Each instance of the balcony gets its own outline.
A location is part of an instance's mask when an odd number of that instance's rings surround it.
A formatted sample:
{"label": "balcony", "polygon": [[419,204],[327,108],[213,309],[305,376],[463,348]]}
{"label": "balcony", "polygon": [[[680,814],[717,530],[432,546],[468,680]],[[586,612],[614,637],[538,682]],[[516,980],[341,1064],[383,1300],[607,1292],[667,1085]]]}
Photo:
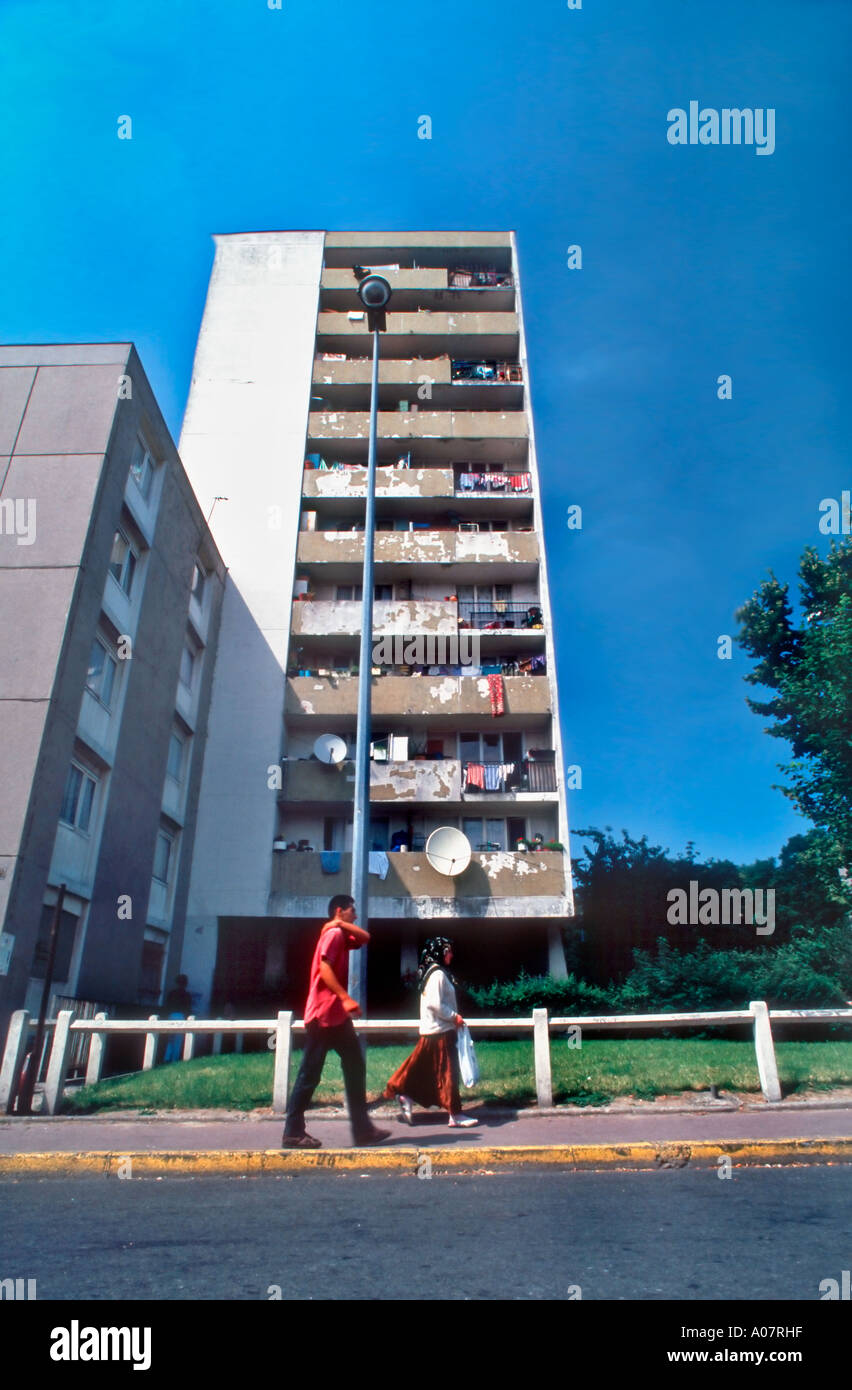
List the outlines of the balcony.
{"label": "balcony", "polygon": [[[435,356],[449,350],[456,359],[493,358],[517,361],[519,346],[519,321],[515,312],[446,312],[423,309],[417,312],[390,312],[387,316],[387,330],[382,336],[383,355],[388,358]],[[345,352],[352,355],[369,355],[371,338],[365,313],[359,318],[349,316],[360,311],[353,309],[348,312],[320,311],[317,322],[318,349],[322,352]]]}
{"label": "balcony", "polygon": [[[538,539],[533,531],[478,532],[422,529],[411,532],[397,531],[377,531],[374,552],[377,582],[394,579],[393,569],[405,565],[407,575],[423,570],[427,578],[437,565],[448,582],[482,582],[485,566],[495,582],[535,579],[539,562]],[[363,566],[364,535],[357,531],[299,532],[297,547],[297,565],[301,568],[321,565],[323,582],[343,582],[352,581],[352,568]]]}
{"label": "balcony", "polygon": [[465,762],[462,768],[462,786],[464,793],[476,798],[496,795],[510,795],[530,793],[556,793],[557,787],[555,761],[540,761],[527,759],[517,763]]}
{"label": "balcony", "polygon": [[[457,633],[457,607],[455,603],[417,599],[411,600],[379,601],[374,603],[373,628],[375,635],[386,635],[419,633],[452,636]],[[323,637],[360,636],[362,622],[362,606],[360,600],[301,600],[292,605],[291,632],[295,637]]]}
{"label": "balcony", "polygon": [[[399,268],[392,271],[381,270],[392,289],[394,310],[398,312],[440,308],[467,310],[513,311],[515,307],[514,281],[511,273],[465,269],[448,270],[442,267]],[[357,282],[351,268],[340,269],[325,267],[321,280],[321,305],[323,310],[349,310],[361,307],[357,298]]]}
{"label": "balcony", "polygon": [[[461,802],[461,763],[454,759],[415,759],[402,762],[370,762],[371,803],[392,802]],[[355,765],[351,760],[335,766],[328,766],[311,759],[284,762],[284,785],[280,801],[288,805],[297,802],[301,805],[313,803],[352,802],[354,794]]]}
{"label": "balcony", "polygon": [[[378,467],[375,496],[388,499],[453,498],[456,489],[452,468],[406,468]],[[367,486],[367,468],[362,466],[319,469],[306,469],[303,478],[302,496],[306,499],[365,499]]]}
{"label": "balcony", "polygon": [[[368,877],[369,911],[372,918],[476,918],[513,917],[558,918],[570,915],[570,900],[566,897],[565,860],[560,852],[516,853],[498,851],[473,854],[470,866],[458,877],[447,877],[434,870],[423,853],[389,853],[389,871],[384,881],[374,874]],[[286,851],[273,853],[269,914],[285,917],[323,917],[330,893],[348,890],[351,879],[351,854],[343,854],[338,874],[323,874],[319,852]]]}
{"label": "balcony", "polygon": [[[524,390],[521,378],[516,375],[512,380],[507,372],[493,379],[465,379],[461,393],[458,381],[453,381],[451,358],[446,354],[423,357],[379,359],[379,410],[397,410],[400,398],[407,398],[410,404],[427,405],[431,409],[454,409],[462,399],[466,409],[524,408]],[[342,410],[368,410],[372,373],[371,357],[349,356],[344,352],[321,354],[315,358],[312,381],[314,397]],[[426,401],[420,394],[425,379],[429,382],[430,395]],[[370,345],[364,341],[364,350]]]}
{"label": "balcony", "polygon": [[[487,726],[493,714],[488,676],[386,676],[372,677],[372,715],[374,724],[417,725],[425,719],[434,730],[477,730]],[[356,725],[358,677],[340,673],[326,676],[289,676],[286,683],[285,718],[295,726],[312,727],[319,732],[351,731]],[[544,728],[552,710],[549,682],[531,674],[502,677],[503,712],[496,727],[509,730],[529,729],[538,723]]]}
{"label": "balcony", "polygon": [[[418,461],[447,465],[460,459],[497,465],[513,472],[524,469],[528,455],[528,423],[524,411],[482,410],[408,410],[380,411],[377,420],[377,448],[380,463],[391,463],[386,454],[404,452],[411,443],[419,443]],[[311,412],[308,427],[308,451],[328,452],[328,444],[333,443],[335,457],[342,461],[364,465],[369,432],[369,413],[364,410]]]}
{"label": "balcony", "polygon": [[510,630],[543,630],[543,616],[541,607],[537,602],[517,603],[506,601],[497,601],[490,605],[481,605],[477,603],[463,602],[459,604],[458,618],[460,625],[483,631]]}

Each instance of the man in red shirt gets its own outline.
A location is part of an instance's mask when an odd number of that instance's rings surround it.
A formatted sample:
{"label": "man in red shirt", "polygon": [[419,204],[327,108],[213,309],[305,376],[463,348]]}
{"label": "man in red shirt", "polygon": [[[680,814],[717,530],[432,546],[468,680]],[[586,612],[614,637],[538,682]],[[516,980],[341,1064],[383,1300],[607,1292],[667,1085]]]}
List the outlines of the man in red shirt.
{"label": "man in red shirt", "polygon": [[390,1132],[373,1126],[367,1111],[365,1062],[351,1019],[361,1014],[357,1002],[350,997],[341,980],[348,978],[348,952],[369,942],[369,933],[355,924],[355,902],[349,895],[336,895],[329,902],[329,921],[323,926],[312,960],[308,998],[305,1008],[306,1039],[302,1062],[289,1101],[282,1144],[286,1148],[320,1148],[321,1142],[306,1133],[304,1115],[320,1079],[328,1050],[337,1051],[341,1061],[354,1145],[359,1146],[373,1145],[388,1137]]}

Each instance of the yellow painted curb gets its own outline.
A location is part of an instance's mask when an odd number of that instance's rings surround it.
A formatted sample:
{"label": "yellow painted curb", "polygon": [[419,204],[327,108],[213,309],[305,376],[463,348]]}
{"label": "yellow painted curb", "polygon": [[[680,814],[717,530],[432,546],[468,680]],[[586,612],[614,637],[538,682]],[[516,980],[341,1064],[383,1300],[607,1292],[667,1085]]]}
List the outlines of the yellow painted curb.
{"label": "yellow painted curb", "polygon": [[219,1176],[252,1177],[261,1175],[332,1171],[417,1175],[484,1173],[500,1168],[557,1167],[574,1170],[615,1168],[656,1170],[692,1166],[716,1166],[720,1157],[727,1156],[734,1167],[774,1164],[852,1163],[852,1138],[812,1138],[571,1145],[453,1147],[418,1148],[414,1145],[367,1149],[154,1151],[54,1152],[0,1154],[0,1177],[145,1176]]}

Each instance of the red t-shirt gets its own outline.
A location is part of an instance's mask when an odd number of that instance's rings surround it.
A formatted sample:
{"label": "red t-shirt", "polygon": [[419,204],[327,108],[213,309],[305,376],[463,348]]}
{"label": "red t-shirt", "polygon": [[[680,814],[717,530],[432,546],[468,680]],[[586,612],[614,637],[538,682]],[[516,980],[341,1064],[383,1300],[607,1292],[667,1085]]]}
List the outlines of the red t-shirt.
{"label": "red t-shirt", "polygon": [[320,965],[323,960],[327,961],[341,985],[346,989],[348,977],[348,953],[353,947],[352,941],[345,929],[345,925],[333,921],[325,924],[318,940],[311,966],[309,992],[304,1015],[304,1022],[317,1021],[321,1026],[332,1027],[343,1023],[349,1017],[341,1002],[320,977]]}

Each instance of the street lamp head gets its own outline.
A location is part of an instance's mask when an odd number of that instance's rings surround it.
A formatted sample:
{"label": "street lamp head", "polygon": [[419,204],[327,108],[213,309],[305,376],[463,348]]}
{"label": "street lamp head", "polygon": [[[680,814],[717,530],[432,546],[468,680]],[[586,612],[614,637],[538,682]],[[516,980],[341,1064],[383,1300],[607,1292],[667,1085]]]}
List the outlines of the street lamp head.
{"label": "street lamp head", "polygon": [[386,308],[392,293],[390,285],[383,277],[371,274],[362,279],[358,287],[358,295],[367,310],[380,310]]}

